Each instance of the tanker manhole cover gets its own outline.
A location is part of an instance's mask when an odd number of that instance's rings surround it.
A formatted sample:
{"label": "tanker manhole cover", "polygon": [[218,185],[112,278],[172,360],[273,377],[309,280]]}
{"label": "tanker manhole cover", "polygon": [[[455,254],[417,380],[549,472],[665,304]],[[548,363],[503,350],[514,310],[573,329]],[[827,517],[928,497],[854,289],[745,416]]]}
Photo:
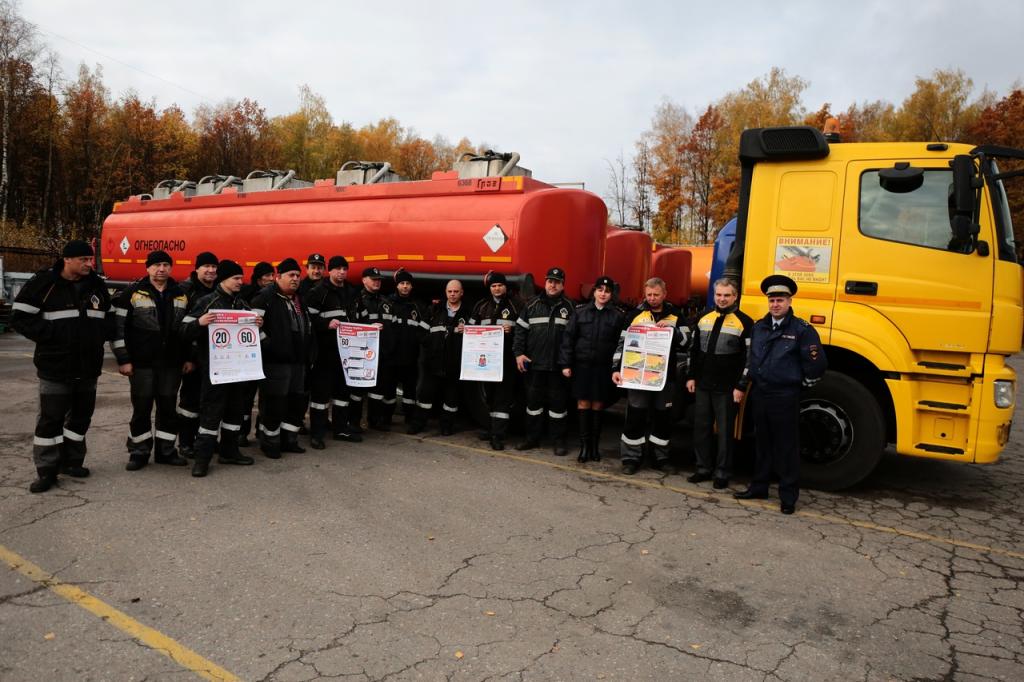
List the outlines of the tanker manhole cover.
{"label": "tanker manhole cover", "polygon": [[508,237],[503,231],[500,226],[500,225],[496,224],[484,235],[483,239],[494,254],[508,241]]}

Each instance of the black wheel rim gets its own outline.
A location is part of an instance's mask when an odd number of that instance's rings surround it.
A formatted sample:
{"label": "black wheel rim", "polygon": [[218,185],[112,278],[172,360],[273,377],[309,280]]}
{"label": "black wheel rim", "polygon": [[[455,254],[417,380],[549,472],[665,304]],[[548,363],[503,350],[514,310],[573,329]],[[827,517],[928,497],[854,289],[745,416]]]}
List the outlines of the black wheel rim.
{"label": "black wheel rim", "polygon": [[854,432],[852,422],[845,410],[836,404],[828,401],[814,400],[801,403],[800,416],[800,445],[801,457],[803,461],[820,465],[834,464],[847,455],[852,445]]}

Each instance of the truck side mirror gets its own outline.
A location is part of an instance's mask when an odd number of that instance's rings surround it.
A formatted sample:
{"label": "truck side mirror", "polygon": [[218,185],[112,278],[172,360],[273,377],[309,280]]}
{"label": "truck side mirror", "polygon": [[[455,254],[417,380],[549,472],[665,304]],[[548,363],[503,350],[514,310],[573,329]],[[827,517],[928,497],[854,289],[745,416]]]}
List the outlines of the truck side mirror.
{"label": "truck side mirror", "polygon": [[977,202],[977,190],[980,185],[980,180],[977,176],[974,160],[970,155],[956,155],[950,164],[953,172],[953,182],[950,199],[950,219],[952,235],[950,249],[964,253],[972,253],[975,249],[980,228],[974,219]]}
{"label": "truck side mirror", "polygon": [[899,194],[908,193],[920,188],[924,181],[924,173],[923,168],[913,167],[907,162],[897,162],[893,167],[879,170],[879,184],[886,191]]}

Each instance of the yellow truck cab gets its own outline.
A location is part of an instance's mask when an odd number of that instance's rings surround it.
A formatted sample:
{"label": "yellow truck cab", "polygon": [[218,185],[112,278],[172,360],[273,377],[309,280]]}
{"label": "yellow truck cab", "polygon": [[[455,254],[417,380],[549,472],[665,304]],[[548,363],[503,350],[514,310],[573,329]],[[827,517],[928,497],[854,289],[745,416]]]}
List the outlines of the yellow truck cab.
{"label": "yellow truck cab", "polygon": [[996,461],[1009,436],[1017,377],[1005,359],[1021,349],[1023,283],[1003,180],[1019,173],[999,173],[998,158],[1024,159],[1022,150],[940,143],[829,143],[819,130],[809,127],[748,129],[741,135],[740,154],[742,173],[735,243],[724,273],[741,282],[742,308],[756,320],[768,312],[758,284],[768,273],[783,273],[799,283],[794,312],[818,329],[830,366],[825,378],[801,398],[802,480],[811,487],[836,490],[858,483],[876,467],[888,442],[898,454],[983,464]]}

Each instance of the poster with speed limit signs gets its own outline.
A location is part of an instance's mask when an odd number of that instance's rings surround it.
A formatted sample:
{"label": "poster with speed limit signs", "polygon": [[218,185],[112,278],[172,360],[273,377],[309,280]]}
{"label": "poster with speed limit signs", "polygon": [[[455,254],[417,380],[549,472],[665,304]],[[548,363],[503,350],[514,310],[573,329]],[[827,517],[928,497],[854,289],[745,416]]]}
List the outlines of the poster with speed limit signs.
{"label": "poster with speed limit signs", "polygon": [[216,310],[211,310],[215,317],[208,327],[210,383],[215,385],[264,379],[260,343],[260,331],[256,324],[256,316],[252,311],[238,310]]}
{"label": "poster with speed limit signs", "polygon": [[349,387],[373,387],[377,385],[379,355],[379,329],[373,325],[342,323],[337,329],[338,347],[345,379]]}

